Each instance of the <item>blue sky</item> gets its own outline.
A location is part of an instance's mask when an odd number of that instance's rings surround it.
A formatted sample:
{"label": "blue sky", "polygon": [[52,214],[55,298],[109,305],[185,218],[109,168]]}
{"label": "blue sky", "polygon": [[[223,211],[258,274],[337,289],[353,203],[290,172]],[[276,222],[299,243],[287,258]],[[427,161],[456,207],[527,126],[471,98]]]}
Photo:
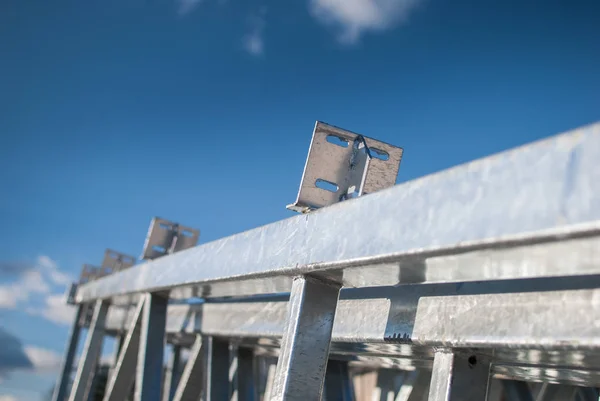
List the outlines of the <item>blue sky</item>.
{"label": "blue sky", "polygon": [[0,6],[0,245],[0,336],[10,336],[26,359],[23,366],[0,366],[0,400],[36,400],[52,386],[57,362],[64,346],[70,313],[60,300],[65,283],[78,275],[82,263],[100,263],[105,247],[139,256],[151,217],[156,215],[201,229],[201,243],[292,216],[284,207],[295,199],[314,123],[317,119],[406,148],[398,180],[402,182],[595,121],[600,120],[600,2],[592,0],[552,1],[430,0],[87,0],[4,0]]}

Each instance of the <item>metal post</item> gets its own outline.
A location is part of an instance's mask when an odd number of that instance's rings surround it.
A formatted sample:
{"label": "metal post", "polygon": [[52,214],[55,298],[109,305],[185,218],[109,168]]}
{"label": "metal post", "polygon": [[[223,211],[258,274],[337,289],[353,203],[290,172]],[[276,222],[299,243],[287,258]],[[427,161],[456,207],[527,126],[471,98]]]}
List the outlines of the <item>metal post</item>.
{"label": "metal post", "polygon": [[137,365],[137,375],[136,380],[135,401],[160,401],[161,397],[161,393],[163,362],[167,305],[168,305],[168,297],[160,294],[152,293],[144,294],[144,308],[142,316],[142,321],[141,332]]}
{"label": "metal post", "polygon": [[173,397],[173,401],[195,401],[199,399],[202,389],[202,380],[197,380],[201,376],[203,364],[203,353],[202,340],[200,335],[197,335],[193,345],[187,362],[180,379]]}
{"label": "metal post", "polygon": [[115,341],[113,355],[113,366],[116,366],[120,354],[125,342],[125,336],[124,336],[120,334],[115,336],[114,341]]}
{"label": "metal post", "polygon": [[355,399],[353,384],[350,378],[350,375],[348,369],[348,363],[345,361],[329,360],[327,366],[325,382],[324,386],[325,390],[325,401],[354,401]]}
{"label": "metal post", "polygon": [[222,401],[229,399],[229,345],[227,341],[210,336],[204,337],[205,347],[204,389],[205,401]]}
{"label": "metal post", "polygon": [[265,389],[263,397],[263,400],[267,401],[271,400],[271,396],[273,393],[273,387],[275,379],[276,369],[276,364],[272,363],[268,365],[266,381]]}
{"label": "metal post", "polygon": [[134,381],[136,364],[139,348],[140,331],[143,309],[144,311],[144,299],[141,299],[138,303],[134,317],[131,323],[120,352],[118,356],[115,368],[110,378],[105,392],[104,401],[120,401],[125,400],[130,393]]}
{"label": "metal post", "polygon": [[109,307],[109,301],[97,300],[95,306],[94,312],[86,340],[85,346],[81,357],[79,363],[72,390],[68,401],[81,401],[85,399],[87,388],[90,383],[92,376],[96,369],[96,365],[102,348],[106,315]]}
{"label": "metal post", "polygon": [[237,372],[236,376],[237,394],[237,401],[254,401],[258,400],[258,397],[254,380],[255,380],[254,367],[254,355],[252,349],[238,347],[237,352]]}
{"label": "metal post", "polygon": [[435,353],[429,396],[429,401],[481,401],[486,399],[489,379],[490,375],[490,362],[482,356],[462,354],[450,352],[439,351]]}
{"label": "metal post", "polygon": [[291,291],[285,329],[282,341],[271,401],[320,401],[322,393],[331,340],[331,336],[340,287],[337,283],[328,283],[312,277],[302,276],[294,279]]}
{"label": "metal post", "polygon": [[180,366],[180,361],[181,347],[178,345],[173,345],[171,351],[171,356],[168,363],[167,370],[165,374],[164,382],[163,395],[163,401],[171,401],[173,398],[181,375]]}
{"label": "metal post", "polygon": [[99,380],[101,373],[100,356],[101,352],[94,363],[93,372],[88,382],[88,385],[86,389],[84,398],[88,401],[94,401],[96,397],[97,393],[97,389],[99,384]]}
{"label": "metal post", "polygon": [[52,401],[64,401],[66,394],[73,365],[75,355],[79,341],[79,337],[81,330],[79,324],[84,307],[83,305],[77,305],[76,312],[71,329],[61,369],[54,392],[52,397]]}

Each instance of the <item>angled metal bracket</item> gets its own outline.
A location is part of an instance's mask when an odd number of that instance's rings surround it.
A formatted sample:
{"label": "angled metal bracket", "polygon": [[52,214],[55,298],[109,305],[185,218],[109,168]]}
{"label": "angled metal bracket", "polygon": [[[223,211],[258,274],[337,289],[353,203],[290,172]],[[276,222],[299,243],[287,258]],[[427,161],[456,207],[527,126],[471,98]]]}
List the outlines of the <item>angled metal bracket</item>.
{"label": "angled metal bracket", "polygon": [[106,249],[102,265],[99,267],[89,264],[84,264],[80,274],[79,284],[84,284],[105,276],[128,268],[135,264],[135,257],[118,252],[110,249]]}
{"label": "angled metal bracket", "polygon": [[106,249],[104,257],[102,264],[102,274],[105,275],[113,273],[124,270],[134,265],[136,261],[135,257],[115,251],[110,249]]}
{"label": "angled metal bracket", "polygon": [[298,195],[295,203],[287,206],[288,209],[304,213],[348,199],[374,192],[394,185],[396,180],[403,152],[401,148],[336,127],[317,121],[314,131]]}
{"label": "angled metal bracket", "polygon": [[90,264],[84,264],[81,271],[80,275],[79,284],[84,284],[94,280],[102,276],[100,267],[94,266]]}
{"label": "angled metal bracket", "polygon": [[65,296],[66,294],[66,303],[69,305],[74,305],[76,304],[75,299],[75,297],[78,285],[76,283],[72,283],[67,290]]}
{"label": "angled metal bracket", "polygon": [[145,242],[142,257],[145,260],[150,260],[172,253],[193,247],[197,244],[200,235],[200,231],[196,229],[180,225],[176,223],[158,217],[154,217],[151,222]]}
{"label": "angled metal bracket", "polygon": [[124,400],[131,392],[135,377],[135,370],[138,357],[140,336],[140,330],[145,300],[143,297],[138,303],[133,319],[130,325],[122,348],[119,354],[114,372],[108,381],[103,401],[115,401]]}

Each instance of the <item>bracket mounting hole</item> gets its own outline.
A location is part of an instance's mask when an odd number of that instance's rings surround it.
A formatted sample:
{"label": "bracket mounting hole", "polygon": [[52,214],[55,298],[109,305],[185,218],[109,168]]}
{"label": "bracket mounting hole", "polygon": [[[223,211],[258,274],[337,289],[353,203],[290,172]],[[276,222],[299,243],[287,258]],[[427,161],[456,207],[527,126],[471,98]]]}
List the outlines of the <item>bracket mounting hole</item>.
{"label": "bracket mounting hole", "polygon": [[334,135],[328,135],[326,138],[327,142],[344,148],[348,147],[348,140],[345,139],[341,137]]}
{"label": "bracket mounting hole", "polygon": [[330,192],[336,193],[339,189],[338,185],[334,183],[321,179],[317,179],[315,183],[316,187]]}

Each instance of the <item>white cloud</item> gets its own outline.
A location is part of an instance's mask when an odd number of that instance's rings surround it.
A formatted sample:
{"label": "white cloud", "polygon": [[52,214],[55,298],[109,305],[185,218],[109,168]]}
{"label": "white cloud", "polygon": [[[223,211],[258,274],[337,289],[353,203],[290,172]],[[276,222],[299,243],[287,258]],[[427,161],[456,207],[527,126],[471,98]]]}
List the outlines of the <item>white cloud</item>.
{"label": "white cloud", "polygon": [[0,395],[0,401],[19,401],[15,396],[9,395]]}
{"label": "white cloud", "polygon": [[[24,293],[34,293],[45,294],[50,292],[50,288],[45,278],[40,271],[36,270],[31,270],[24,273],[22,277],[20,282],[17,284]],[[26,296],[25,294],[22,296]]]}
{"label": "white cloud", "polygon": [[51,289],[40,271],[36,270],[28,270],[23,273],[19,281],[15,283],[0,286],[0,308],[15,309],[19,302],[23,302],[28,300],[31,294],[48,294]]}
{"label": "white cloud", "polygon": [[262,7],[258,13],[250,17],[249,22],[250,27],[249,30],[243,39],[243,45],[245,50],[251,54],[257,56],[264,54],[264,33],[266,22],[266,8]]}
{"label": "white cloud", "polygon": [[0,309],[12,309],[16,308],[17,304],[17,295],[14,290],[15,289],[8,286],[0,286]]}
{"label": "white cloud", "polygon": [[54,351],[34,346],[29,345],[24,347],[24,350],[27,356],[33,365],[34,371],[38,373],[54,373],[60,368],[62,360],[61,355]]}
{"label": "white cloud", "polygon": [[421,0],[310,0],[310,7],[313,14],[318,20],[325,24],[334,26],[340,30],[339,37],[340,41],[347,43],[355,43],[365,31],[380,31],[388,28],[397,23],[403,22],[414,8]]}
{"label": "white cloud", "polygon": [[[47,256],[39,256],[35,264],[24,270],[20,275],[19,280],[13,283],[0,286],[0,309],[15,309],[21,305],[29,315],[40,316],[59,325],[70,325],[74,315],[73,307],[65,303],[64,291],[67,285],[74,281],[72,277],[61,270],[56,262]],[[39,307],[39,301],[31,300],[33,295],[43,295],[43,303]]]}
{"label": "white cloud", "polygon": [[40,308],[28,307],[25,310],[29,315],[40,316],[50,321],[60,325],[71,325],[73,320],[75,311],[73,306],[66,304],[64,294],[52,294],[45,298],[44,306]]}
{"label": "white cloud", "polygon": [[53,284],[64,286],[70,285],[73,281],[73,278],[69,275],[61,271],[60,270],[56,262],[47,256],[39,256],[38,259],[38,265],[42,271],[46,273],[49,277]]}

